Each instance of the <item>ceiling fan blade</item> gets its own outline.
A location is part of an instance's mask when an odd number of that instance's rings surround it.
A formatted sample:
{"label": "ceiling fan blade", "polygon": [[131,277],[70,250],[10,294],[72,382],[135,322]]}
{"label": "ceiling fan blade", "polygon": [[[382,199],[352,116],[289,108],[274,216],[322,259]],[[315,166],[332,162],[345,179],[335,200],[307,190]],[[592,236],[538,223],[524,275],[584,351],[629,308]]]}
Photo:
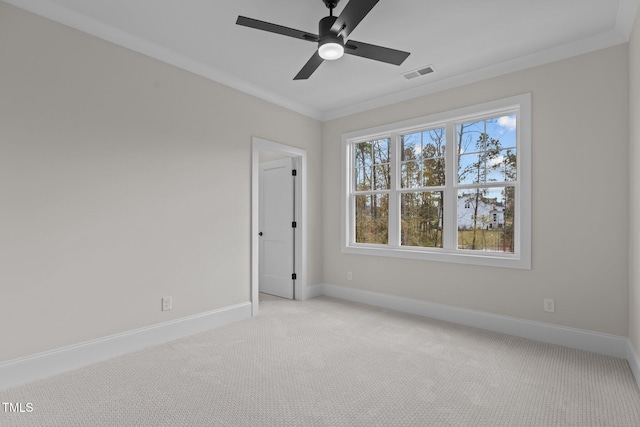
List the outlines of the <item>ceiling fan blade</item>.
{"label": "ceiling fan blade", "polygon": [[398,50],[351,40],[349,40],[345,45],[345,53],[375,60],[395,65],[401,65],[410,54],[411,53]]}
{"label": "ceiling fan blade", "polygon": [[278,34],[313,42],[317,42],[319,38],[317,35],[283,26],[246,17],[239,15],[235,24]]}
{"label": "ceiling fan blade", "polygon": [[344,27],[345,27],[341,34],[343,38],[347,39],[349,35],[378,2],[380,0],[350,0],[341,13],[331,28],[332,32],[337,33]]}
{"label": "ceiling fan blade", "polygon": [[325,59],[322,59],[317,50],[314,54],[294,78],[294,80],[299,80],[308,79],[313,73],[322,63]]}

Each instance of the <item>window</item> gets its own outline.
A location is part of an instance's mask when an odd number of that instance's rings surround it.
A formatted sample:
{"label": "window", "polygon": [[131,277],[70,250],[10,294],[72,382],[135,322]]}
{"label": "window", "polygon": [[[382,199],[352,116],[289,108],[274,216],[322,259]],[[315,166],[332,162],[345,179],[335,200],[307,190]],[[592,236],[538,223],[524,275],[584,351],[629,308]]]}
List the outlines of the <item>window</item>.
{"label": "window", "polygon": [[355,208],[355,242],[377,244],[388,244],[388,225],[389,195],[391,187],[390,176],[390,142],[388,138],[384,138],[357,143],[353,145],[354,166]]}
{"label": "window", "polygon": [[343,252],[526,269],[530,268],[530,93],[510,98],[343,135]]}

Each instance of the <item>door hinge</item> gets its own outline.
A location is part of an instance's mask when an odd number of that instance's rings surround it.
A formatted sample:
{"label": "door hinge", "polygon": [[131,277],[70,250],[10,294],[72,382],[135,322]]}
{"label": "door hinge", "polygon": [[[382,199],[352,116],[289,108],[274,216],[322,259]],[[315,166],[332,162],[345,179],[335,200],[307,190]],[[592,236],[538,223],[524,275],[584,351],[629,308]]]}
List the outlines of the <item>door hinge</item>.
{"label": "door hinge", "polygon": [[298,170],[294,169],[292,171],[292,176],[297,176],[297,171]]}
{"label": "door hinge", "polygon": [[292,223],[292,228],[297,228],[297,223],[298,222],[294,221]]}
{"label": "door hinge", "polygon": [[296,273],[293,273],[292,276],[292,280],[296,280],[297,278],[297,277]]}

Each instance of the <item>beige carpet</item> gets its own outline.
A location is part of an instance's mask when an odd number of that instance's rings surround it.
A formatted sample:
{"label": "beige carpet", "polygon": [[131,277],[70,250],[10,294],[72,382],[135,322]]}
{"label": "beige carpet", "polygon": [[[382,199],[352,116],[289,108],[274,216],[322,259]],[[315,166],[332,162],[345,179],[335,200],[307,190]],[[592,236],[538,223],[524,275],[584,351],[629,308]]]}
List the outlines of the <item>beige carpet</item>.
{"label": "beige carpet", "polygon": [[258,317],[40,381],[0,392],[0,402],[32,402],[33,413],[9,414],[0,409],[0,426],[451,426],[640,426],[640,393],[626,361],[624,360],[398,313],[324,297],[298,302],[265,297]]}

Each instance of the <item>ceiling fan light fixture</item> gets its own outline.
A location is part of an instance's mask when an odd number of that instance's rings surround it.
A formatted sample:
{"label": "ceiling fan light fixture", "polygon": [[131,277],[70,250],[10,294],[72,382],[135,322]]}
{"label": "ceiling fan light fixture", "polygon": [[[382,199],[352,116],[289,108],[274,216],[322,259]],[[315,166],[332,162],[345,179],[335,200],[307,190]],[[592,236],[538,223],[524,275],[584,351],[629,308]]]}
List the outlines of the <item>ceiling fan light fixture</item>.
{"label": "ceiling fan light fixture", "polygon": [[[380,0],[350,0],[338,16],[333,16],[333,10],[341,0],[323,0],[324,5],[329,9],[329,15],[321,19],[318,24],[318,35],[279,25],[242,16],[238,16],[236,24],[311,42],[317,43],[317,49],[294,78],[294,80],[307,80],[325,60],[335,60],[341,58],[345,53],[395,65],[400,65],[411,53],[355,41],[349,38],[352,31]],[[345,46],[345,39],[349,41]]]}
{"label": "ceiling fan light fixture", "polygon": [[320,44],[318,51],[321,58],[325,60],[334,60],[338,59],[342,57],[344,53],[344,48],[343,44],[339,43],[339,40],[332,40],[330,39]]}

